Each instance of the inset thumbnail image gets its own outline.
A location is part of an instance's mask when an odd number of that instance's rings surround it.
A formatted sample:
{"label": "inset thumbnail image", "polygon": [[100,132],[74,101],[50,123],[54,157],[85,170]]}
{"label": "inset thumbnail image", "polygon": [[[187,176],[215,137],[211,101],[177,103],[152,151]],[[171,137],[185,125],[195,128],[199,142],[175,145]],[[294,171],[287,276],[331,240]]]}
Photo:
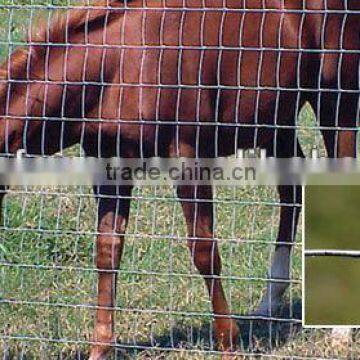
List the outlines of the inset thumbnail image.
{"label": "inset thumbnail image", "polygon": [[307,186],[305,190],[305,233],[304,294],[304,326],[351,326],[356,327],[360,326],[360,193],[360,186]]}

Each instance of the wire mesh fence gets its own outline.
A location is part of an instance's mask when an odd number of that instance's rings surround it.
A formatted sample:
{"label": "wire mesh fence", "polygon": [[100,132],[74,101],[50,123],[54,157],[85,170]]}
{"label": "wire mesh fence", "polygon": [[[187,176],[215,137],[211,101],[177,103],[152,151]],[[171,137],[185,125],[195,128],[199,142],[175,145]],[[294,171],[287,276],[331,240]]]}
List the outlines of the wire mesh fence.
{"label": "wire mesh fence", "polygon": [[[5,61],[0,71],[0,154],[8,157],[21,147],[31,156],[48,156],[55,153],[62,156],[223,156],[232,154],[240,147],[265,147],[270,155],[303,156],[296,143],[298,138],[306,156],[316,145],[323,154],[353,156],[358,147],[359,103],[359,26],[360,8],[356,2],[304,1],[287,2],[247,1],[105,1],[97,3],[69,1],[2,1],[0,5],[0,56]],[[11,187],[3,201],[0,226],[0,352],[3,358],[85,358],[93,341],[93,323],[98,309],[97,294],[99,268],[96,263],[96,237],[108,235],[99,228],[99,203],[103,199],[119,199],[118,195],[94,194],[90,187],[55,187]],[[232,318],[240,325],[241,334],[236,347],[238,356],[285,359],[358,358],[360,337],[356,332],[346,348],[333,348],[329,343],[329,331],[301,329],[301,224],[296,228],[293,217],[288,225],[291,235],[287,238],[277,237],[281,207],[301,208],[301,202],[294,198],[284,204],[275,189],[268,187],[252,188],[214,187],[213,199],[204,199],[213,205],[212,241],[219,243],[222,262],[221,278]],[[189,238],[178,195],[173,187],[136,187],[129,196],[132,202],[120,269],[107,269],[110,274],[117,274],[118,296],[110,310],[115,314],[116,358],[189,358],[218,357],[221,353],[216,345],[213,309],[202,279],[185,247]],[[288,247],[296,235],[297,241],[292,246],[289,279],[272,276],[269,270],[276,245]],[[289,286],[276,312],[261,314],[255,312],[267,286],[277,283]],[[317,40],[307,34],[317,32]]]}
{"label": "wire mesh fence", "polygon": [[[2,266],[2,277],[4,293],[2,300],[3,320],[9,327],[3,335],[10,350],[19,349],[12,344],[22,345],[32,340],[43,340],[44,350],[32,342],[23,351],[30,354],[55,354],[61,350],[71,353],[75,342],[84,352],[91,338],[93,316],[96,308],[96,268],[93,264],[96,214],[94,202],[89,194],[55,192],[51,196],[46,189],[42,195],[35,190],[26,194],[10,193],[5,203],[2,233],[7,251]],[[186,249],[185,224],[181,223],[181,209],[170,190],[159,189],[138,189],[132,196],[137,200],[132,209],[134,216],[130,221],[122,265],[119,271],[119,294],[116,306],[117,318],[116,325],[119,338],[119,347],[143,354],[145,350],[155,352],[163,348],[164,353],[172,349],[176,352],[189,350],[190,354],[197,351],[216,351],[212,339],[211,312],[202,279],[192,265]],[[296,332],[300,322],[299,312],[300,286],[300,246],[296,246],[297,268],[289,281],[291,289],[284,302],[283,311],[273,317],[271,322],[256,328],[256,317],[249,315],[256,305],[267,280],[266,274],[276,236],[273,224],[277,221],[279,205],[271,201],[272,191],[264,189],[261,197],[255,189],[221,189],[216,200],[217,223],[216,228],[221,251],[224,269],[222,277],[234,316],[245,323],[244,342],[254,348],[272,347],[290,332]],[[227,201],[236,196],[244,200]],[[256,332],[260,332],[260,340],[255,340]],[[22,219],[28,219],[31,223],[24,224]],[[27,215],[26,211],[33,212],[34,217]]]}
{"label": "wire mesh fence", "polygon": [[[98,153],[104,152],[101,137],[111,131],[117,133],[118,142],[126,142],[128,125],[140,126],[135,152],[143,157],[151,153],[158,155],[165,151],[160,145],[166,141],[163,134],[175,122],[176,154],[180,151],[178,142],[186,125],[194,127],[200,136],[200,125],[209,132],[214,143],[212,151],[215,155],[234,152],[239,145],[266,146],[271,154],[277,152],[277,139],[286,129],[300,132],[310,128],[314,134],[323,129],[329,153],[338,153],[338,139],[344,130],[352,131],[354,138],[359,120],[357,19],[359,11],[357,4],[351,1],[335,6],[324,0],[320,6],[315,3],[300,1],[291,6],[283,4],[272,6],[261,0],[250,6],[246,1],[240,5],[224,2],[186,4],[180,1],[175,4],[135,2],[107,1],[79,6],[72,2],[49,3],[45,2],[8,2],[2,5],[3,13],[2,52],[9,60],[9,69],[3,68],[5,80],[18,90],[26,87],[26,102],[20,112],[9,98],[6,102],[7,118],[22,118],[27,132],[35,131],[36,124],[46,121],[46,128],[65,117],[81,123],[75,131],[70,121],[61,124],[61,129],[45,129],[40,145],[28,144],[25,134],[22,146],[30,153],[62,152],[67,145],[62,136],[69,132],[89,153],[87,142],[97,142]],[[306,99],[310,101],[320,124],[298,124],[295,120]],[[52,20],[51,15],[60,8],[66,13],[59,22]],[[20,35],[23,28],[35,28],[26,42]],[[196,154],[203,153],[205,146],[193,139]],[[150,131],[156,131],[153,135],[154,149],[148,149],[148,136]],[[15,46],[25,47],[13,57],[13,67],[10,55]],[[55,132],[57,141],[49,141],[46,133]],[[307,33],[320,32],[315,42]],[[44,20],[42,25],[37,24],[41,13]],[[5,141],[3,152],[11,152]],[[119,65],[117,71],[112,71],[115,62]],[[332,31],[332,21],[336,24],[336,30]],[[298,150],[294,144],[293,152],[297,154]],[[141,31],[131,32],[133,27]],[[118,143],[117,152],[122,152]],[[220,140],[228,138],[225,144]],[[254,33],[247,31],[251,27]]]}

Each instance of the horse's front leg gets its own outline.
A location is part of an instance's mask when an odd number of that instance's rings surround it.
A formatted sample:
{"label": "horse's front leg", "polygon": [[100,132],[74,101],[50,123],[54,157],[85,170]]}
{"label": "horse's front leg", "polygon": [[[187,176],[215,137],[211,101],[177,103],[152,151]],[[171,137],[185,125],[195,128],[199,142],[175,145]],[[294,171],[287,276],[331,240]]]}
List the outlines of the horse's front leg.
{"label": "horse's front leg", "polygon": [[215,334],[220,349],[224,351],[233,351],[237,342],[239,330],[235,320],[231,318],[229,307],[224,292],[220,276],[221,270],[221,261],[218,248],[218,244],[214,238],[213,217],[212,190],[210,186],[179,186],[178,191],[187,225],[188,238],[188,245],[191,252],[192,259],[197,269],[204,278],[209,294],[215,317]]}
{"label": "horse's front leg", "polygon": [[98,234],[96,244],[96,264],[98,271],[98,305],[96,313],[96,320],[93,338],[94,344],[91,349],[90,360],[102,360],[107,358],[112,346],[115,342],[114,333],[114,318],[115,312],[113,308],[115,304],[117,273],[123,248],[125,232],[129,214],[131,187],[107,187],[102,187],[96,193],[98,204]]}
{"label": "horse's front leg", "polygon": [[272,261],[267,288],[259,306],[255,312],[255,315],[264,316],[273,316],[281,304],[282,296],[286,290],[289,284],[290,274],[290,258],[292,245],[295,240],[297,226],[302,200],[302,190],[301,186],[279,186],[280,203],[282,204],[280,212],[280,223],[275,252]]}
{"label": "horse's front leg", "polygon": [[[272,260],[266,291],[261,300],[260,304],[254,314],[261,316],[273,316],[279,308],[282,300],[282,296],[288,287],[290,278],[290,262],[291,250],[295,239],[300,211],[302,202],[302,186],[278,186],[279,197],[281,206],[280,213],[280,221],[275,250]],[[279,158],[304,157],[301,147],[296,137],[296,132],[292,129],[288,130],[278,131],[275,145],[268,149],[268,156],[275,156]]]}

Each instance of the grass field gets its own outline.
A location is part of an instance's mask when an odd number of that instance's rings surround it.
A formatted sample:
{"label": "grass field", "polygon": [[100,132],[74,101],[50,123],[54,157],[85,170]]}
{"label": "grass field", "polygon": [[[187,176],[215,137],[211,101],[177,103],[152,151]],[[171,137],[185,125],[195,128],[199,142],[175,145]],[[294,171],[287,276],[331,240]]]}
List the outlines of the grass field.
{"label": "grass field", "polygon": [[[86,356],[93,326],[94,306],[96,302],[96,274],[94,270],[94,245],[96,225],[96,206],[89,188],[19,188],[11,190],[2,209],[0,227],[0,358],[5,359],[80,359]],[[120,270],[116,328],[120,348],[116,358],[200,359],[212,357],[213,344],[210,308],[203,281],[193,267],[184,241],[185,228],[179,205],[171,188],[161,187],[135,189],[125,250]],[[355,333],[352,346],[332,349],[327,331],[303,330],[300,326],[287,321],[257,322],[241,318],[255,308],[266,284],[266,274],[276,237],[279,214],[277,194],[272,187],[252,188],[217,188],[216,193],[216,231],[222,255],[224,283],[233,313],[238,315],[242,333],[239,349],[250,358],[263,359],[270,357],[281,359],[322,358],[359,359],[360,335]],[[45,11],[20,8],[12,10],[2,8],[0,12],[0,54],[3,59],[11,49],[7,44],[19,41],[33,20]],[[300,244],[301,234],[299,230],[292,263],[292,277],[294,281],[284,299],[284,306],[278,315],[279,319],[301,319],[301,253]],[[319,137],[314,131],[300,131],[301,140],[308,153]],[[312,111],[308,106],[302,113],[300,123],[306,126],[314,124]],[[49,4],[48,1],[1,1],[0,6],[12,4],[24,5]],[[54,1],[54,5],[68,2]],[[205,354],[197,350],[211,351]]]}

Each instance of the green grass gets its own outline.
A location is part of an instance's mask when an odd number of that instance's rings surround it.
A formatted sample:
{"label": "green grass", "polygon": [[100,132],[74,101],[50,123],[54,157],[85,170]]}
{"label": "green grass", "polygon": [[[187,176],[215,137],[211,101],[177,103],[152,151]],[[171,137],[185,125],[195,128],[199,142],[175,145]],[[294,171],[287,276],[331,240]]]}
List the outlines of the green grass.
{"label": "green grass", "polygon": [[[5,323],[8,334],[33,337],[90,340],[94,309],[66,307],[68,305],[95,304],[95,272],[80,269],[87,268],[93,269],[94,236],[84,234],[95,231],[95,205],[91,197],[81,201],[79,197],[70,193],[63,196],[37,195],[35,191],[32,195],[21,196],[15,193],[8,196],[5,204],[2,236],[4,249],[3,260],[10,264],[37,265],[31,268],[18,268],[14,266],[2,266],[1,271],[3,299],[11,299],[14,305],[2,305],[0,313],[0,323]],[[161,346],[170,346],[170,334],[175,331],[176,346],[196,347],[209,349],[210,308],[203,281],[192,266],[184,240],[185,228],[179,204],[175,202],[171,190],[158,187],[155,201],[153,188],[136,189],[135,195],[143,195],[144,201],[134,201],[132,205],[128,237],[122,262],[117,305],[120,309],[116,329],[121,343],[148,344],[153,336]],[[252,281],[245,278],[264,278],[272,248],[266,242],[274,241],[278,211],[278,207],[265,205],[241,205],[242,202],[258,200],[265,202],[272,201],[275,195],[271,189],[265,188],[259,190],[246,188],[237,190],[221,189],[217,198],[219,204],[216,208],[216,232],[219,239],[223,262],[224,285],[235,314],[246,314],[254,308],[265,285],[264,281]],[[300,286],[292,286],[293,307],[299,307],[300,295]],[[300,279],[299,248],[294,263],[294,278]],[[259,347],[266,346],[268,336],[263,325]],[[77,271],[51,269],[54,262],[66,268],[78,267]],[[225,239],[252,240],[254,244],[237,244]],[[188,312],[209,314],[196,316],[172,315],[172,311],[184,314]],[[38,349],[33,344],[29,349],[29,353],[36,357]],[[47,344],[47,354],[60,349]],[[78,236],[63,236],[61,232],[77,232]],[[192,341],[186,339],[191,328],[194,333]],[[60,348],[64,351],[72,351],[66,344]],[[286,330],[283,326],[276,331],[280,334]],[[16,304],[25,300],[34,304]],[[146,313],[138,313],[137,309],[147,309]],[[151,313],[152,309],[166,314]],[[231,280],[241,276],[244,280]],[[26,232],[16,230],[24,227]],[[59,308],[56,304],[62,304],[64,308]],[[224,199],[234,199],[230,203]],[[161,275],[151,275],[147,273],[156,273]]]}
{"label": "green grass", "polygon": [[[2,261],[12,265],[0,267],[1,299],[6,300],[0,307],[0,324],[4,324],[5,335],[23,338],[62,339],[65,343],[29,340],[0,341],[0,352],[7,352],[18,359],[23,351],[29,359],[56,358],[73,359],[78,352],[87,353],[87,344],[75,345],[73,341],[85,342],[90,340],[93,325],[94,309],[87,306],[96,304],[96,277],[93,260],[94,249],[96,214],[94,200],[88,196],[90,189],[46,189],[43,196],[34,188],[31,193],[21,195],[15,188],[6,199],[1,227]],[[135,190],[133,195],[144,199],[132,202],[130,221],[124,254],[120,272],[116,331],[120,344],[150,346],[152,341],[160,347],[175,347],[179,349],[211,349],[211,320],[209,303],[203,281],[192,266],[184,240],[185,228],[179,204],[174,199],[172,191],[165,187],[155,189],[150,187]],[[219,237],[223,263],[224,286],[234,314],[245,315],[255,308],[266,282],[250,278],[264,278],[273,248],[268,243],[275,240],[279,212],[275,205],[276,193],[270,187],[257,188],[219,189],[216,195],[216,232]],[[242,321],[242,351],[268,354],[310,356],[328,356],[333,349],[323,342],[327,336],[324,332],[302,331],[299,327],[280,324],[254,323]],[[289,317],[289,308],[295,318],[300,318],[301,286],[293,284],[285,299],[280,316]],[[300,249],[297,245],[293,260],[292,279],[301,279]],[[150,351],[152,357],[189,358],[189,353]],[[128,357],[147,357],[148,351],[127,350]],[[231,242],[227,239],[252,240],[245,243]],[[341,350],[340,357],[350,353],[350,348]],[[53,263],[64,269],[53,269]],[[48,195],[57,191],[64,195]],[[203,358],[198,353],[192,358]],[[264,204],[254,205],[253,200]],[[30,265],[30,268],[13,265]]]}
{"label": "green grass", "polygon": [[[20,193],[25,189],[12,189],[5,202],[0,227],[0,357],[7,359],[74,359],[78,353],[86,356],[93,326],[94,310],[91,306],[96,304],[96,274],[94,270],[94,246],[96,223],[96,207],[89,188],[44,188],[41,194],[38,188],[31,188],[27,193]],[[188,353],[186,349],[212,349],[210,305],[203,281],[193,267],[184,241],[185,227],[179,203],[175,199],[170,188],[146,188],[134,190],[134,196],[142,196],[142,200],[132,202],[129,229],[120,271],[116,331],[120,344],[167,347],[176,347],[177,352],[128,349],[127,356],[131,358],[188,359],[210,357],[197,353]],[[269,243],[276,239],[279,211],[276,192],[272,187],[253,188],[218,188],[216,195],[216,230],[221,249],[225,290],[234,314],[245,315],[254,309],[266,285],[265,278],[273,248]],[[356,345],[360,337],[355,335],[353,348],[334,349],[329,345],[327,332],[304,330],[297,326],[275,323],[259,323],[242,321],[241,326],[242,334],[239,346],[245,352],[269,355],[278,355],[279,360],[286,356],[340,358],[357,357]],[[44,11],[20,9],[13,10],[0,9],[0,57],[5,58],[10,50],[6,44],[20,41],[31,23],[30,18],[36,19]],[[286,295],[280,316],[300,318],[301,288],[293,283]],[[321,144],[319,133],[309,130],[300,130],[302,144],[308,154],[313,143]],[[301,279],[301,261],[299,244],[295,250],[292,266],[292,279]],[[306,127],[314,123],[312,111],[307,106],[302,112],[301,123]],[[49,4],[45,1],[1,1],[0,4]],[[299,229],[298,240],[302,237]]]}

